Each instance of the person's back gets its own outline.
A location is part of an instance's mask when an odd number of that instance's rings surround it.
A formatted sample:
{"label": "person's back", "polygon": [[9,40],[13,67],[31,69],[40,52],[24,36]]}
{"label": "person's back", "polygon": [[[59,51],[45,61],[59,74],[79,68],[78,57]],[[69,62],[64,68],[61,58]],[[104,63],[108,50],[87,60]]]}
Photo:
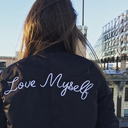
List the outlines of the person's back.
{"label": "person's back", "polygon": [[94,62],[83,57],[76,55],[76,47],[78,47],[78,41],[79,39],[84,46],[86,42],[84,37],[76,27],[76,16],[75,11],[72,6],[70,0],[36,0],[25,21],[22,45],[20,55],[23,59],[13,64],[7,68],[1,73],[0,78],[0,124],[0,128],[70,128],[118,128],[118,121],[114,113],[114,105],[112,99],[112,95],[110,90],[105,79],[95,65]]}
{"label": "person's back", "polygon": [[[8,119],[8,127],[17,128],[37,128],[35,127],[42,128],[80,128],[84,127],[91,128],[95,128],[98,122],[104,128],[108,128],[118,127],[111,123],[117,121],[112,110],[108,107],[114,104],[110,101],[111,93],[106,85],[105,80],[102,76],[98,70],[94,65],[93,62],[86,59],[82,57],[72,54],[62,52],[58,53],[44,53],[32,56],[24,59],[14,64],[6,69],[1,75],[4,79],[1,78],[2,88],[3,88],[2,93],[5,100],[3,104],[6,108],[6,115]],[[97,123],[98,107],[99,103],[100,104],[105,107],[102,111],[102,117]],[[102,124],[103,120],[103,122],[109,118],[108,122]],[[99,98],[99,101],[96,100]],[[107,113],[105,112],[107,109]]]}

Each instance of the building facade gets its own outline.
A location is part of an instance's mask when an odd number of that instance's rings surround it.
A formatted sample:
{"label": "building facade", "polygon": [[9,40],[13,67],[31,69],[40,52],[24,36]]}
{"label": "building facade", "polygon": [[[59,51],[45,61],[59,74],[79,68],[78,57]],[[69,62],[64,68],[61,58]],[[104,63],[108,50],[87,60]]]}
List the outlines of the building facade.
{"label": "building facade", "polygon": [[17,61],[17,57],[9,57],[5,56],[7,57],[3,56],[0,56],[0,73],[7,67],[13,63]]}
{"label": "building facade", "polygon": [[102,68],[105,73],[113,82],[114,83],[109,85],[111,90],[113,94],[113,98],[115,106],[115,112],[120,122],[120,128],[128,128],[128,10],[125,11],[125,12],[118,16],[113,20],[107,24],[102,28],[102,33],[100,37],[94,47],[94,48],[97,53],[100,63],[101,68]]}

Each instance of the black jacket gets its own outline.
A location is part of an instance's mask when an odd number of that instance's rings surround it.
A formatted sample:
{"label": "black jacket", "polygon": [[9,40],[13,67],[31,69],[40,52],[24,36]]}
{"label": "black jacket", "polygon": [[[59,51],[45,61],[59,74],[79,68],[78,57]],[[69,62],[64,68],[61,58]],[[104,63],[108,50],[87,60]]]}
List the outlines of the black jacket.
{"label": "black jacket", "polygon": [[114,107],[111,92],[104,78],[96,67],[93,62],[82,57],[73,54],[62,52],[57,53],[43,53],[26,58],[15,63],[4,70],[1,74],[0,81],[0,96],[1,94],[0,103],[0,128],[6,128],[6,124],[8,128],[118,128],[118,121],[114,114]]}

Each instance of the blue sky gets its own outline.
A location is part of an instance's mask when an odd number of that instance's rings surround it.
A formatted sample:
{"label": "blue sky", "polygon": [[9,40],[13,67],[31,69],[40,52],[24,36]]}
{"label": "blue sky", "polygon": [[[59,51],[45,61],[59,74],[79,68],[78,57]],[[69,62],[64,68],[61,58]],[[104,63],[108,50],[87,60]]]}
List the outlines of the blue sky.
{"label": "blue sky", "polygon": [[[0,0],[0,56],[13,56],[15,55],[15,51],[18,51],[20,48],[22,34],[22,30],[23,24],[28,12],[30,9],[35,0]],[[102,32],[102,27],[119,15],[125,11],[128,10],[128,0],[84,0],[85,4],[85,24],[88,28],[88,32],[87,37],[90,42],[92,45],[93,46],[95,44]],[[80,25],[82,24],[82,0],[72,0],[75,9],[76,9],[78,16],[77,20],[77,24]]]}

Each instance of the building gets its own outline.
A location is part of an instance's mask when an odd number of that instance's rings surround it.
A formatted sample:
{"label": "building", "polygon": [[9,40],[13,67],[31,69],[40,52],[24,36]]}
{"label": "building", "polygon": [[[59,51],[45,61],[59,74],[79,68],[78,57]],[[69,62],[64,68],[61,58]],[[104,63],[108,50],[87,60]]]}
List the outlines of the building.
{"label": "building", "polygon": [[112,90],[114,103],[115,105],[115,112],[120,122],[120,127],[123,128],[128,128],[128,10],[125,11],[125,12],[118,16],[113,20],[107,24],[102,28],[102,33],[95,45],[94,48],[97,53],[99,59],[101,64],[101,67],[105,73],[114,83],[109,85],[111,90]]}
{"label": "building", "polygon": [[10,57],[4,56],[0,56],[0,73],[7,67],[13,63],[17,61],[17,57]]}
{"label": "building", "polygon": [[[76,48],[76,54],[80,55],[81,56],[86,57],[86,53],[87,54],[85,46],[83,46],[83,45],[78,39],[78,44]],[[85,35],[86,38],[87,35],[87,28],[88,30],[87,26],[77,26],[80,31]]]}
{"label": "building", "polygon": [[[86,36],[87,36],[87,32],[88,28],[87,26],[82,27],[84,26],[77,26],[80,31]],[[85,30],[82,30],[83,29]]]}

